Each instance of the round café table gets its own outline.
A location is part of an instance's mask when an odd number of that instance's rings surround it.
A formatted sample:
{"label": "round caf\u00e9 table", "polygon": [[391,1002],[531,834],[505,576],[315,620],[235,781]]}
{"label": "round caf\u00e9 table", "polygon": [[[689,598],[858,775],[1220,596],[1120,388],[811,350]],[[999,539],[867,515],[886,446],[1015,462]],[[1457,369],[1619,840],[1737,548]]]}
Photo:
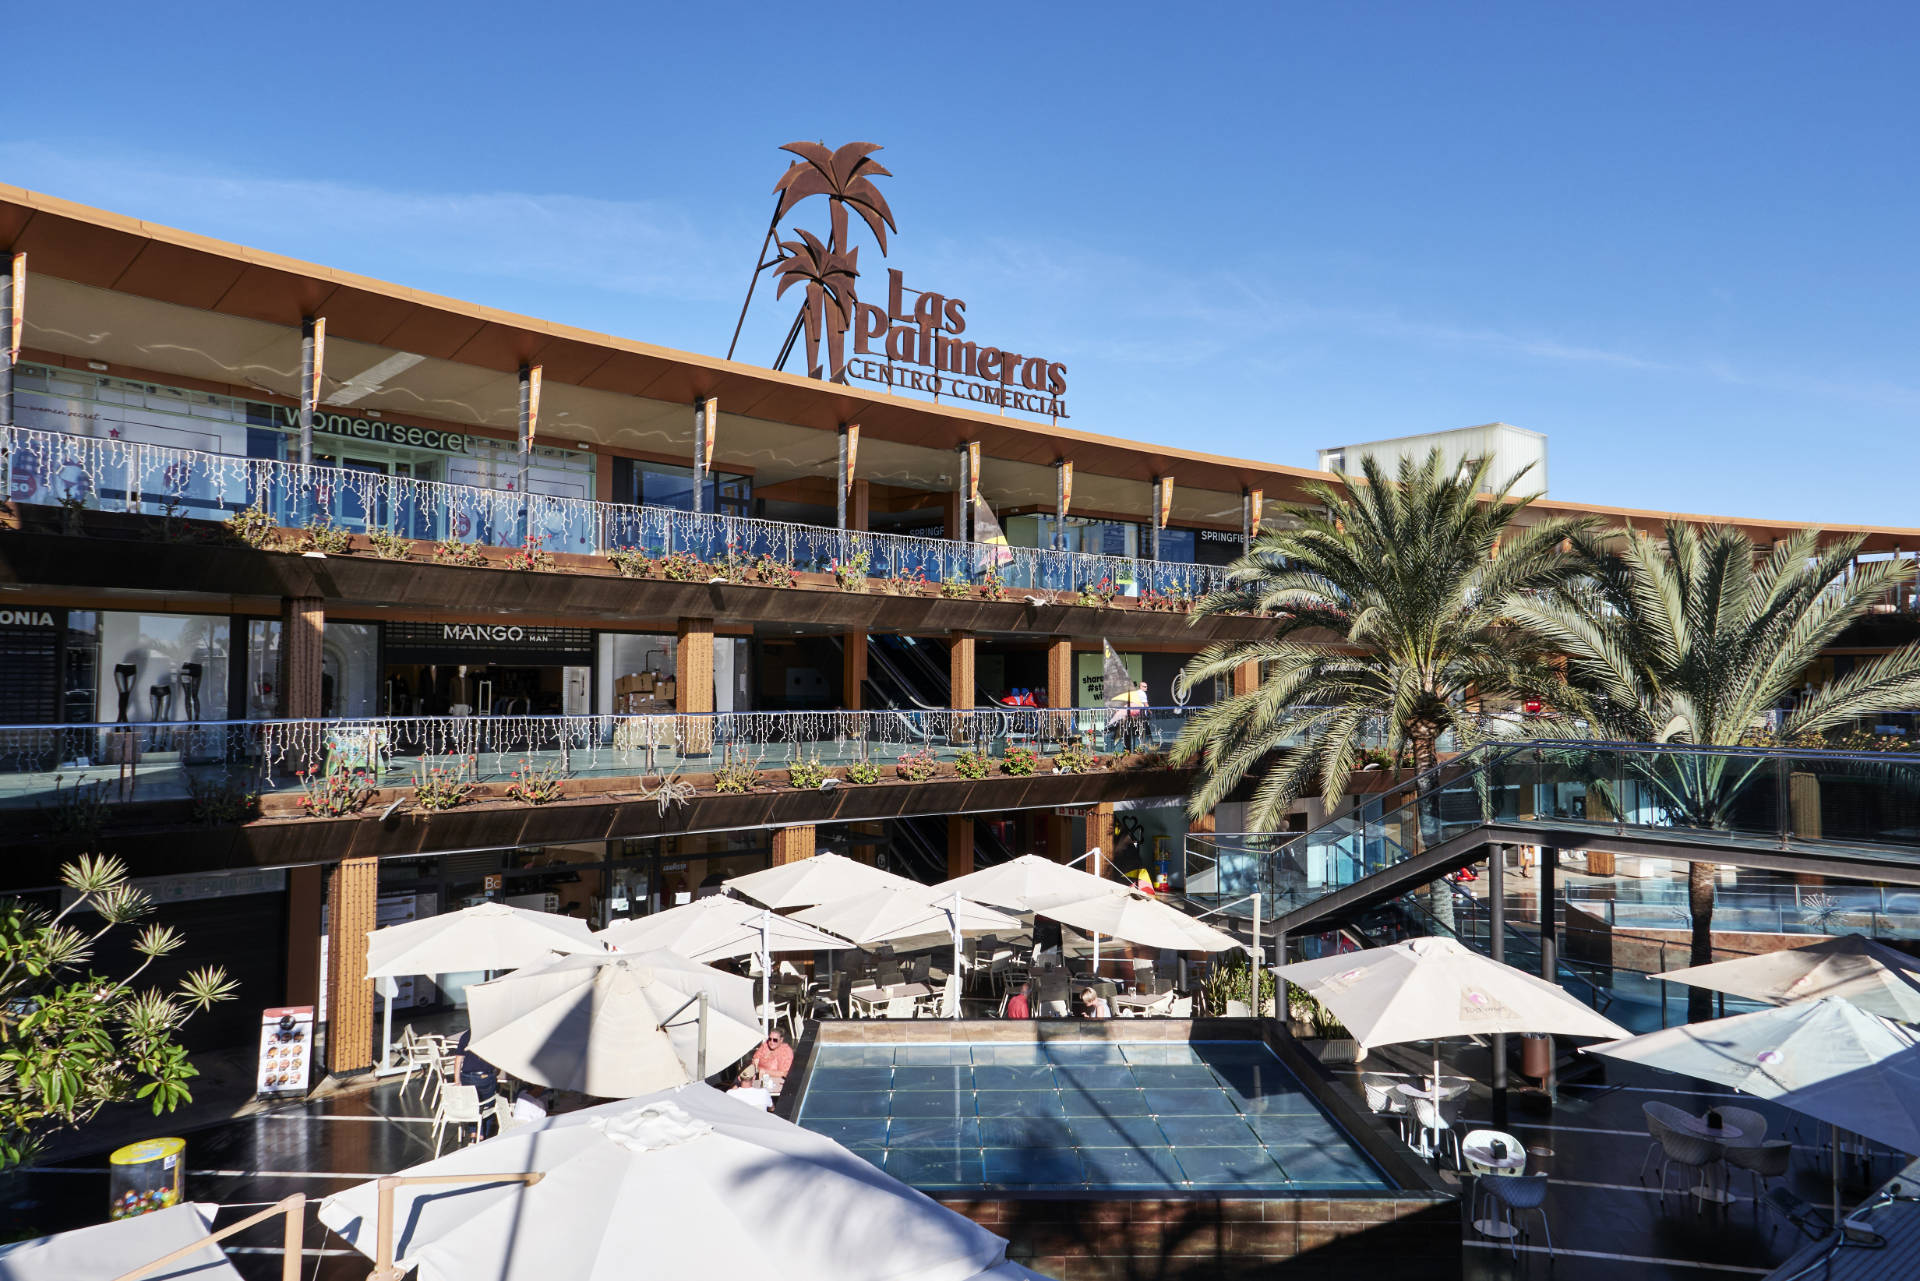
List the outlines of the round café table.
{"label": "round caf\u00e9 table", "polygon": [[[1746,1133],[1742,1128],[1724,1121],[1717,1127],[1709,1124],[1706,1118],[1687,1115],[1669,1122],[1670,1127],[1690,1135],[1726,1145],[1740,1146],[1746,1138]],[[1724,1186],[1714,1186],[1709,1179],[1689,1189],[1697,1199],[1725,1205],[1735,1198]]]}
{"label": "round caf\u00e9 table", "polygon": [[[1500,1132],[1479,1132],[1475,1140],[1462,1144],[1461,1155],[1470,1172],[1483,1177],[1501,1177],[1524,1173],[1526,1162],[1525,1149],[1514,1136]],[[1484,1236],[1505,1240],[1519,1234],[1515,1225],[1490,1217],[1473,1220],[1473,1227]],[[1505,1145],[1505,1155],[1495,1156],[1492,1145],[1496,1141]]]}

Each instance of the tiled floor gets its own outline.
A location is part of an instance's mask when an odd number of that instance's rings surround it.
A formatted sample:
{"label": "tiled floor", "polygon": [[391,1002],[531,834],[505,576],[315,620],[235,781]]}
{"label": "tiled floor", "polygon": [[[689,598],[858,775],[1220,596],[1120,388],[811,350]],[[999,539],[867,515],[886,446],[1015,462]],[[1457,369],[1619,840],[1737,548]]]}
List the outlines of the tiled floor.
{"label": "tiled floor", "polygon": [[896,1177],[929,1192],[975,1191],[1296,1193],[1377,1189],[1387,1184],[1272,1054],[1258,1043],[1209,1043],[823,1046],[800,1106],[799,1123],[846,1144]]}

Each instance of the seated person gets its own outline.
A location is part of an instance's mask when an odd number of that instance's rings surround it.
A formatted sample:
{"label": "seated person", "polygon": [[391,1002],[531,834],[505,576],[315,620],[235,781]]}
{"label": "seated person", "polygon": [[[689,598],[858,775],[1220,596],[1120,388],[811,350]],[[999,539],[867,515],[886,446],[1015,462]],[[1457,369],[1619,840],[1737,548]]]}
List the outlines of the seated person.
{"label": "seated person", "polygon": [[1112,1018],[1110,1004],[1091,987],[1085,987],[1079,993],[1077,1014],[1083,1018]]}
{"label": "seated person", "polygon": [[1029,982],[1023,986],[1010,997],[1005,1008],[1003,1017],[1009,1019],[1032,1019],[1032,996],[1033,984]]}
{"label": "seated person", "polygon": [[757,1047],[750,1062],[741,1074],[741,1084],[762,1086],[775,1094],[779,1093],[792,1069],[794,1054],[792,1047],[786,1043],[784,1034],[777,1029],[772,1029],[763,1043]]}

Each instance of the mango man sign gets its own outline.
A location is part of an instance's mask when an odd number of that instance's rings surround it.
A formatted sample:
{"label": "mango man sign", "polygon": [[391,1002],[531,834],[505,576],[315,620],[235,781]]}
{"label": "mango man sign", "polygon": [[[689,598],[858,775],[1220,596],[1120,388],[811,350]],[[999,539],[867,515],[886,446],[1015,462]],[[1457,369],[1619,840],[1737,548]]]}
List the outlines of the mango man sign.
{"label": "mango man sign", "polygon": [[850,378],[1064,419],[1067,365],[1047,358],[987,345],[960,337],[966,330],[966,303],[959,298],[907,288],[901,271],[889,269],[889,306],[857,302],[854,320],[854,353],[842,371]]}

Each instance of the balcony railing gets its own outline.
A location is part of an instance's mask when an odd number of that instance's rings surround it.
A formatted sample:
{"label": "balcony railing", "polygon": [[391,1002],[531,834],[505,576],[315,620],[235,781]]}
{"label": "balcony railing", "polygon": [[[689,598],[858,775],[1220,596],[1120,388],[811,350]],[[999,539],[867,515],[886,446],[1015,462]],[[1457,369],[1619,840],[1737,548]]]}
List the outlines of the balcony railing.
{"label": "balcony railing", "polygon": [[356,719],[0,725],[0,806],[38,807],[55,818],[111,803],[207,797],[230,790],[294,793],[310,779],[359,770],[377,788],[409,787],[432,769],[464,782],[504,782],[533,769],[564,778],[627,777],[657,780],[712,773],[724,767],[786,770],[797,762],[817,763],[846,785],[846,767],[866,761],[892,779],[901,760],[925,754],[944,767],[970,751],[992,757],[996,776],[1010,747],[1027,747],[1051,759],[1070,746],[1100,755],[1153,751],[1169,747],[1190,711],[1184,708],[1072,709],[993,708],[968,711],[826,711],[635,715],[404,717]]}
{"label": "balcony railing", "polygon": [[867,578],[977,582],[993,570],[1008,590],[1109,591],[1116,595],[1162,594],[1196,597],[1226,583],[1224,567],[859,531],[437,482],[362,470],[253,458],[82,435],[7,427],[4,437],[14,501],[148,514],[220,519],[258,506],[282,526],[301,527],[318,518],[352,532],[378,531],[416,539],[455,540],[505,548],[525,547],[531,536],[543,550],[601,555],[631,549],[653,557],[684,552],[710,564],[728,556],[772,559],[800,571],[861,568]]}

